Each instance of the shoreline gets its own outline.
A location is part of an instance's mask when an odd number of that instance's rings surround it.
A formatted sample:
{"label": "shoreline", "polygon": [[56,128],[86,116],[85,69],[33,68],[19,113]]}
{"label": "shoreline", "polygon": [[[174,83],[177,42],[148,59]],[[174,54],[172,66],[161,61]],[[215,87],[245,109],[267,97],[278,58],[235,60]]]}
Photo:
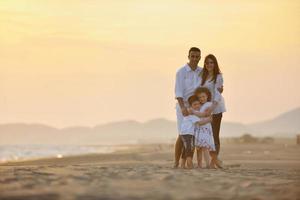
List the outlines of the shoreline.
{"label": "shoreline", "polygon": [[[114,151],[106,153],[90,153],[74,155],[68,155],[60,157],[45,157],[21,160],[4,162],[0,163],[0,167],[3,166],[14,166],[37,165],[45,165],[53,163],[69,164],[73,164],[77,162],[81,164],[88,163],[108,162],[112,162],[129,161],[127,160],[136,161],[149,161],[149,162],[162,159],[160,158],[166,154],[172,154],[173,145],[166,143],[159,144],[141,144],[119,145],[114,147],[115,149]],[[236,148],[239,148],[243,147],[245,151],[237,152],[235,156],[232,152],[230,155],[221,155],[222,159],[224,156],[224,161],[230,164],[247,164],[251,165],[260,163],[260,164],[273,162],[275,161],[279,164],[289,163],[300,167],[300,160],[296,156],[294,157],[288,156],[290,157],[271,157],[275,155],[274,154],[271,156],[269,151],[265,151],[264,149],[268,149],[273,146],[277,146],[287,148],[292,148],[299,151],[299,157],[300,155],[300,146],[296,145],[290,145],[287,147],[283,144],[228,144],[224,146],[232,146]],[[247,149],[254,149],[254,146],[256,151],[261,151],[261,155],[256,155],[254,160],[249,160],[255,152]],[[172,163],[173,159],[172,155],[168,159],[164,160]],[[193,157],[194,165],[196,162],[196,156]],[[158,154],[157,158],[152,154]]]}
{"label": "shoreline", "polygon": [[[118,157],[123,155],[130,154],[132,155],[134,152],[138,154],[138,153],[147,152],[149,148],[150,149],[154,149],[155,150],[157,148],[161,149],[163,147],[170,146],[170,144],[166,143],[156,144],[158,143],[154,144],[142,144],[114,145],[110,147],[114,149],[114,150],[109,152],[97,153],[98,152],[92,153],[86,153],[70,155],[61,155],[61,157],[55,156],[48,156],[35,158],[31,158],[15,160],[9,160],[4,162],[0,162],[0,166],[14,166],[31,163],[33,164],[43,162],[52,162],[62,160],[63,163],[66,160],[70,160],[76,159],[85,160],[86,157],[89,161],[92,161],[88,158],[94,159],[92,158],[99,158],[103,160],[104,161],[110,161],[110,158]],[[102,145],[99,145],[98,147],[102,147]],[[97,145],[92,145],[96,147],[97,147]],[[89,146],[91,145],[87,145],[85,146]]]}

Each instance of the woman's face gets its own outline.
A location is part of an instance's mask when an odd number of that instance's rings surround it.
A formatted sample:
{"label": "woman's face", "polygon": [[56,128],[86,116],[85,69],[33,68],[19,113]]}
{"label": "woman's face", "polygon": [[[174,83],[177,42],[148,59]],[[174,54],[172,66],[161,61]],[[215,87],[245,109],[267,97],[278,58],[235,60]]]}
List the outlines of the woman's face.
{"label": "woman's face", "polygon": [[214,70],[214,61],[212,59],[208,58],[205,63],[205,66],[206,68],[209,72]]}
{"label": "woman's face", "polygon": [[197,96],[201,104],[203,104],[207,102],[208,98],[207,94],[203,92],[201,94],[200,92]]}

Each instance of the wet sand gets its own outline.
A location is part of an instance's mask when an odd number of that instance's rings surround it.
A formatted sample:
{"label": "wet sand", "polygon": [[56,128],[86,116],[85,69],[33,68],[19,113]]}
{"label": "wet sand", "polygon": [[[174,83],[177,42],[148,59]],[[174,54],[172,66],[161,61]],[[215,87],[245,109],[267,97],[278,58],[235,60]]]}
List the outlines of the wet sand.
{"label": "wet sand", "polygon": [[279,144],[226,144],[222,146],[222,160],[224,160],[225,168],[221,170],[199,169],[186,170],[182,169],[172,169],[173,161],[173,146],[165,144],[152,144],[154,145],[135,146],[126,150],[104,155],[91,155],[44,159],[22,162],[0,164],[0,199],[24,200],[29,199],[49,200],[60,199],[64,200],[73,199],[83,200],[109,199],[113,200],[118,199],[243,199],[300,199],[300,146]]}

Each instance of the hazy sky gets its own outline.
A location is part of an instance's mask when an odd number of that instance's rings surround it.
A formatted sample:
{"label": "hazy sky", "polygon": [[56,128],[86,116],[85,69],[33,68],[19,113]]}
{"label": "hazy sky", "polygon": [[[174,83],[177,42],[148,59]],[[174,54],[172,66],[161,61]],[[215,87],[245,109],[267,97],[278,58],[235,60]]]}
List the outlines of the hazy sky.
{"label": "hazy sky", "polygon": [[192,45],[201,48],[203,57],[209,53],[216,54],[225,79],[224,94],[228,112],[224,116],[224,120],[248,123],[272,118],[281,113],[300,106],[300,5],[300,1],[252,0],[205,1],[197,0],[183,1],[139,0],[99,1],[93,0],[30,0],[26,1],[12,0],[0,0],[0,123],[17,122],[37,122],[62,127],[72,125],[94,125],[114,121],[129,119],[144,121],[155,118],[165,118],[175,120],[174,78],[176,70],[187,62],[187,51]]}

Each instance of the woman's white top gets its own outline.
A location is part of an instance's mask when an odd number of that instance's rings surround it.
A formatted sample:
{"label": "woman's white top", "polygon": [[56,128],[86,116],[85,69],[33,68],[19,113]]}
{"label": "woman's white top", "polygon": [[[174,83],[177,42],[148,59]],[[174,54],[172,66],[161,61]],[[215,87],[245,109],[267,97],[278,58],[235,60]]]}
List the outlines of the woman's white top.
{"label": "woman's white top", "polygon": [[216,107],[213,111],[213,114],[217,114],[221,113],[226,112],[225,103],[223,96],[221,94],[218,90],[219,87],[220,89],[223,85],[223,78],[222,74],[218,74],[216,79],[216,83],[214,83],[214,80],[206,80],[204,84],[202,85],[201,86],[202,80],[201,73],[200,75],[200,82],[199,87],[204,87],[208,88],[212,95],[212,101],[217,101],[218,103]]}

